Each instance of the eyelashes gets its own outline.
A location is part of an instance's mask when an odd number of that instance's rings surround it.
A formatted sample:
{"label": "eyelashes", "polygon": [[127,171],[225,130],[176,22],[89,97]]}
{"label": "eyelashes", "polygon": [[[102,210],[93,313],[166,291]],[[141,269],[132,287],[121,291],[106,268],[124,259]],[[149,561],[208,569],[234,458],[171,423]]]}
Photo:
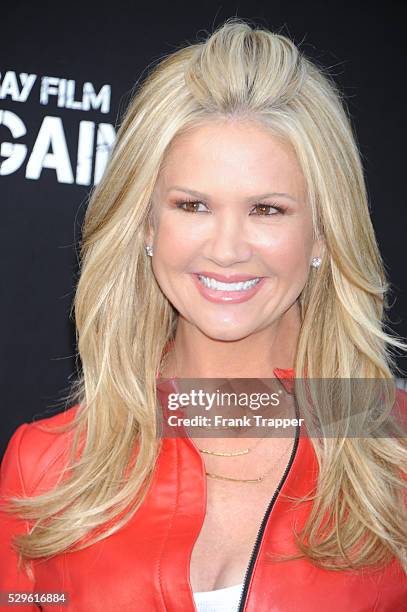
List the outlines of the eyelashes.
{"label": "eyelashes", "polygon": [[[254,208],[260,210],[265,211],[267,212],[262,212],[258,215],[260,216],[273,216],[276,214],[284,214],[285,210],[284,208],[276,204],[260,204],[255,204]],[[274,212],[270,213],[270,210],[275,210],[278,212]]]}
{"label": "eyelashes", "polygon": [[[201,212],[205,212],[205,210],[198,210],[197,208],[200,206],[204,206],[203,202],[191,200],[184,200],[182,201],[176,201],[175,205],[179,209],[183,210],[185,212],[194,213]],[[183,207],[186,206],[186,208]]]}
{"label": "eyelashes", "polygon": [[[199,213],[207,211],[206,205],[202,202],[198,200],[180,200],[175,202],[175,206],[179,209],[189,213]],[[284,214],[286,209],[279,205],[275,203],[269,204],[258,203],[253,206],[252,210],[258,210],[262,211],[256,216],[273,216],[277,214]],[[199,210],[200,207],[204,207],[205,210]],[[278,212],[270,212],[275,209]]]}

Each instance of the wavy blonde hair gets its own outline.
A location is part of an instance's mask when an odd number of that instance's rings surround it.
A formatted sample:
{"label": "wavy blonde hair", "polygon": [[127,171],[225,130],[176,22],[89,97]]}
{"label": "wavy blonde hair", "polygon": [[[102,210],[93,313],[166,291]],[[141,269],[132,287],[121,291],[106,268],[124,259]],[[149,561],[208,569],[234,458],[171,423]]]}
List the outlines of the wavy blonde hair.
{"label": "wavy blonde hair", "polygon": [[[176,135],[206,121],[252,120],[293,145],[306,180],[316,239],[323,236],[326,251],[318,274],[311,274],[299,298],[302,322],[294,370],[315,378],[337,379],[366,378],[383,379],[391,384],[382,411],[389,411],[395,400],[393,346],[405,350],[407,345],[388,332],[385,311],[389,288],[371,224],[360,156],[341,95],[330,76],[303,55],[292,41],[282,35],[256,28],[239,19],[230,19],[204,40],[180,49],[160,61],[145,79],[127,109],[103,177],[91,196],[83,229],[80,276],[74,301],[78,346],[83,367],[68,399],[80,405],[73,422],[59,430],[74,433],[67,474],[54,489],[32,498],[12,499],[11,510],[34,522],[30,533],[17,537],[15,547],[23,561],[85,547],[117,531],[135,514],[148,488],[161,446],[156,426],[156,378],[166,343],[174,336],[178,315],[158,286],[144,248],[153,191],[166,151]],[[405,547],[406,509],[403,495],[406,466],[406,442],[394,422],[387,438],[346,438],[336,435],[312,439],[320,468],[311,514],[302,532],[296,535],[299,554],[320,567],[339,570],[386,563],[396,556],[407,571]],[[135,446],[138,452],[129,477],[126,473]],[[329,401],[339,402],[334,393]]]}

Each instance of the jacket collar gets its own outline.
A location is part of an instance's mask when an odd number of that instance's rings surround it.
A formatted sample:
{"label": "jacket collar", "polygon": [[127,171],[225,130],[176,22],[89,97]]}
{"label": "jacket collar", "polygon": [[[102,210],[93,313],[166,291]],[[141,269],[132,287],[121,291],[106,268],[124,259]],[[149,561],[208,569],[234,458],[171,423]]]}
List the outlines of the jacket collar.
{"label": "jacket collar", "polygon": [[274,368],[273,372],[283,385],[288,393],[292,393],[294,387],[295,381],[295,373],[293,368],[282,369],[280,368]]}

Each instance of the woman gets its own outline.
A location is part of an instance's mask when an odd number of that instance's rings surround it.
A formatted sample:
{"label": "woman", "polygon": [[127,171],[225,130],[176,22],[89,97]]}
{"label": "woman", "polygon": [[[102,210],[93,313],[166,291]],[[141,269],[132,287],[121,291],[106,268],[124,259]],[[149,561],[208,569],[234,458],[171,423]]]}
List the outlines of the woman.
{"label": "woman", "polygon": [[[285,37],[254,28],[233,18],[203,42],[180,49],[161,62],[148,77],[129,106],[103,178],[91,197],[83,232],[81,273],[74,304],[82,375],[69,401],[77,402],[60,415],[18,427],[11,439],[2,464],[2,498],[7,501],[1,514],[2,591],[66,593],[69,610],[131,610],[154,611],[231,610],[264,612],[269,610],[404,611],[407,593],[405,477],[407,444],[393,406],[402,407],[406,394],[395,390],[391,347],[407,348],[383,329],[386,281],[370,219],[360,159],[349,122],[334,84]],[[308,424],[317,426],[318,436],[296,436],[227,437],[160,436],[157,396],[166,411],[169,394],[178,390],[177,380],[210,379],[274,379],[306,409],[308,395],[301,392],[302,379],[346,381],[339,395],[328,386],[313,391]],[[377,435],[344,435],[349,400],[363,409],[363,421]],[[352,378],[385,382],[384,387],[348,385]],[[25,609],[50,609],[50,603],[38,598]]]}

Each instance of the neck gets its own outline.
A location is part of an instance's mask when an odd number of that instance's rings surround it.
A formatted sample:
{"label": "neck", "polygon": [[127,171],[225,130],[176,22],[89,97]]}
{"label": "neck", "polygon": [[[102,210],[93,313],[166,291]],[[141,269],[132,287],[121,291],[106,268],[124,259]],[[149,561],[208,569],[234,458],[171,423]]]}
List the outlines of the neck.
{"label": "neck", "polygon": [[297,301],[282,317],[266,328],[258,331],[242,339],[229,341],[213,339],[207,336],[196,327],[180,316],[178,322],[173,345],[162,368],[162,377],[195,378],[274,378],[273,370],[277,367],[283,369],[293,368],[301,321]]}

